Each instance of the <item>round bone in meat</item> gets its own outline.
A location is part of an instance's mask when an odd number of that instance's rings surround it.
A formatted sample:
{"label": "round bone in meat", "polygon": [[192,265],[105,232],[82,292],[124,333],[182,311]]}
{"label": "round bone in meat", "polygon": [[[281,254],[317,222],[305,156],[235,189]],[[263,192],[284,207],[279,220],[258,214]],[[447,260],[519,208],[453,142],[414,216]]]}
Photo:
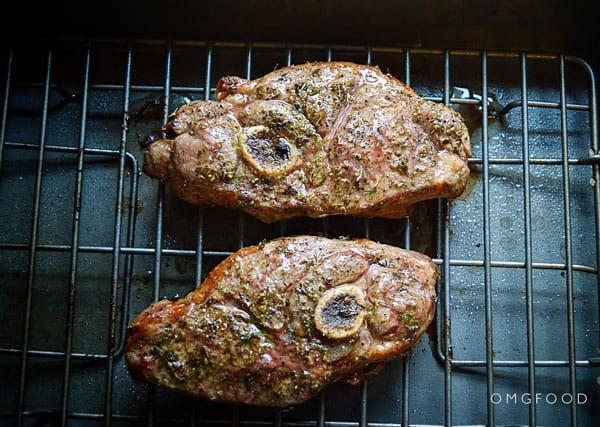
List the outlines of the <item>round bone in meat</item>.
{"label": "round bone in meat", "polygon": [[179,300],[163,300],[151,305],[136,317],[127,329],[126,363],[134,380],[150,382],[175,391],[212,400],[239,402],[252,405],[285,406],[301,403],[311,398],[327,385],[337,381],[356,382],[385,362],[400,356],[414,345],[430,324],[435,312],[437,270],[431,259],[422,254],[363,239],[352,240],[307,236],[282,238],[242,249],[221,262],[198,288]]}

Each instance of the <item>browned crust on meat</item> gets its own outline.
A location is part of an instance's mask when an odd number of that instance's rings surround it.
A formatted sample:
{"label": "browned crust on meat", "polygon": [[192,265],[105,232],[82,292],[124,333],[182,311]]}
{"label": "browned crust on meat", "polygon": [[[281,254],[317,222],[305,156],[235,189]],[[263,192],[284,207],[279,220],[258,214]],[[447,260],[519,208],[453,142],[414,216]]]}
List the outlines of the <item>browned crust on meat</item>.
{"label": "browned crust on meat", "polygon": [[[313,236],[295,236],[282,238],[245,248],[228,257],[210,272],[202,285],[178,301],[163,300],[153,304],[136,317],[128,328],[125,348],[127,367],[134,380],[155,383],[185,394],[212,399],[270,406],[285,406],[301,402],[313,396],[323,387],[335,381],[355,383],[367,375],[377,372],[383,363],[403,354],[421,337],[431,321],[435,312],[437,268],[426,255],[362,239],[344,241]],[[330,322],[329,336],[320,332],[311,321],[317,302],[327,295],[338,295],[334,289],[356,295],[361,302],[360,327],[345,332]]]}
{"label": "browned crust on meat", "polygon": [[245,257],[262,249],[259,245],[255,245],[242,248],[237,251],[233,255],[228,257],[214,268],[210,272],[197,290],[189,294],[188,295],[189,300],[197,304],[201,304],[205,303],[221,279],[226,276],[231,269],[232,265],[236,263],[240,259]]}
{"label": "browned crust on meat", "polygon": [[171,143],[161,140],[150,146],[145,153],[144,171],[149,175],[170,182],[176,196],[194,204],[207,204],[242,210],[266,222],[301,216],[318,217],[333,215],[396,218],[406,215],[415,203],[432,198],[455,198],[463,192],[470,172],[467,160],[471,153],[469,133],[459,113],[452,108],[420,98],[412,88],[376,67],[343,62],[312,62],[279,69],[253,81],[234,76],[221,77],[216,92],[217,101],[196,101],[179,107],[163,130],[177,136]]}
{"label": "browned crust on meat", "polygon": [[144,153],[143,173],[163,181],[168,181],[170,177],[169,169],[171,161],[171,157],[174,141],[167,139],[162,139],[156,141],[149,146]]}

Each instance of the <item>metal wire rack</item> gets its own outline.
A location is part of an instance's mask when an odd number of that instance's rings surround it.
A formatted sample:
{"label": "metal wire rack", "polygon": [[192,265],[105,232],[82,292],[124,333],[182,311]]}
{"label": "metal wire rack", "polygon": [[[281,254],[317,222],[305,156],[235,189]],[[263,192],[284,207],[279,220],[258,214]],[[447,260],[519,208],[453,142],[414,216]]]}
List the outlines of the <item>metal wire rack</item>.
{"label": "metal wire rack", "polygon": [[[0,308],[4,326],[0,332],[0,425],[252,425],[337,426],[479,425],[593,425],[599,416],[600,390],[599,348],[600,174],[595,73],[582,59],[565,55],[406,48],[156,40],[72,39],[25,43],[2,47],[3,82],[0,140]],[[157,132],[176,106],[190,99],[211,99],[217,79],[223,75],[260,76],[276,67],[314,60],[351,60],[381,66],[430,99],[459,109],[468,123],[474,147],[471,186],[457,201],[438,200],[419,204],[411,216],[399,221],[334,217],[322,220],[300,219],[266,225],[244,214],[213,207],[192,207],[174,198],[166,186],[140,174],[142,144],[161,135]],[[220,260],[241,247],[265,239],[300,233],[361,236],[429,253],[440,267],[439,300],[435,325],[412,352],[356,387],[334,384],[306,405],[280,410],[195,401],[129,381],[122,355],[127,322],[152,301],[190,292]]]}

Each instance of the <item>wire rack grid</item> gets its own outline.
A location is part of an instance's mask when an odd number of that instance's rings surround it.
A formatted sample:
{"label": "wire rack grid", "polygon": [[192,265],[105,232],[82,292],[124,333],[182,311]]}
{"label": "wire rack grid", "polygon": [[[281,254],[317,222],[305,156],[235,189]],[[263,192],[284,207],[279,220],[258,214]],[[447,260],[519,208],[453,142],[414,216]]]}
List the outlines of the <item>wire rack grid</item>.
{"label": "wire rack grid", "polygon": [[[26,43],[2,48],[4,82],[0,136],[0,269],[6,327],[0,335],[1,383],[0,423],[4,425],[281,425],[322,426],[495,425],[593,425],[600,399],[599,343],[600,177],[595,74],[583,60],[569,56],[525,53],[268,43],[226,43],[182,40],[60,39],[49,43]],[[215,83],[223,74],[257,77],[276,67],[316,60],[346,60],[377,65],[401,79],[427,98],[454,107],[464,115],[473,140],[472,177],[467,193],[455,201],[437,200],[420,204],[411,216],[399,221],[343,218],[301,219],[265,225],[245,214],[207,206],[192,207],[174,198],[168,187],[140,174],[142,144],[161,136],[159,130],[176,106],[191,99],[214,99]],[[436,324],[411,353],[357,387],[334,384],[309,403],[287,409],[266,409],[195,401],[130,381],[122,358],[127,323],[151,301],[189,293],[220,260],[242,247],[268,238],[302,233],[364,237],[428,253],[440,267]]]}

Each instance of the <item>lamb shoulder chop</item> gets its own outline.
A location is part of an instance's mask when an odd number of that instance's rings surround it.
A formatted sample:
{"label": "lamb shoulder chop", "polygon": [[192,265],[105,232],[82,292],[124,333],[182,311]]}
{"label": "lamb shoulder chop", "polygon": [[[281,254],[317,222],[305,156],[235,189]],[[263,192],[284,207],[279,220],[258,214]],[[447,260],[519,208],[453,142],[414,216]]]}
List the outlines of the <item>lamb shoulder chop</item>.
{"label": "lamb shoulder chop", "polygon": [[135,318],[128,328],[125,351],[128,370],[135,380],[149,382],[185,394],[213,400],[267,406],[287,406],[301,403],[313,397],[327,385],[337,381],[356,382],[411,348],[431,323],[435,309],[437,268],[426,255],[363,239],[347,240],[309,236],[283,238],[242,249],[226,259],[213,269],[200,287],[177,301],[162,300],[151,305]]}
{"label": "lamb shoulder chop", "polygon": [[469,176],[467,160],[470,155],[469,133],[459,113],[449,107],[423,99],[406,85],[375,67],[345,62],[313,62],[279,69],[255,80],[229,76],[219,80],[216,92],[217,101],[195,101],[178,108],[164,129],[174,139],[161,139],[148,146],[145,152],[143,170],[150,176],[170,182],[176,195],[193,204],[208,204],[240,209],[266,222],[299,216],[320,217],[332,215],[397,218],[405,215],[413,204],[423,200],[441,197],[452,198],[462,194]]}

